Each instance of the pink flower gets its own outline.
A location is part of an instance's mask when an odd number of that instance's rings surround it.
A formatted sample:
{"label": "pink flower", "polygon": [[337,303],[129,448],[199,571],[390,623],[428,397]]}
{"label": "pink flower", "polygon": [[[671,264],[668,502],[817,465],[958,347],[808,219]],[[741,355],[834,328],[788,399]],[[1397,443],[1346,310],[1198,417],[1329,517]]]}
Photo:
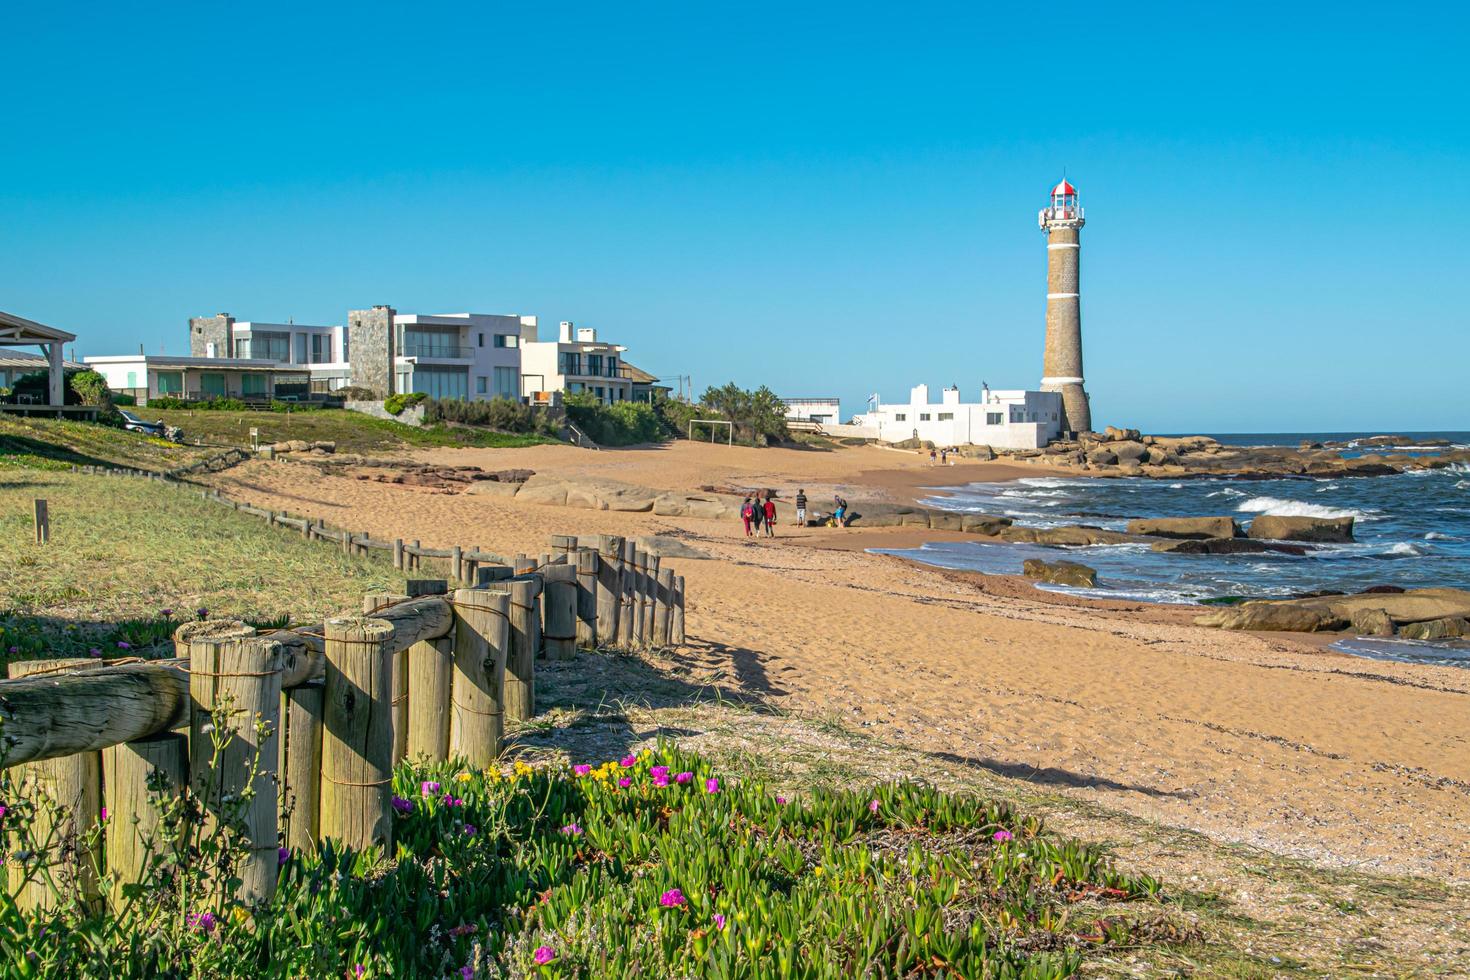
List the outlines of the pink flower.
{"label": "pink flower", "polygon": [[677,907],[683,907],[686,903],[686,898],[680,889],[674,888],[663,893],[660,897],[660,904],[664,907],[672,908]]}
{"label": "pink flower", "polygon": [[707,793],[712,794],[718,793],[720,790],[719,779],[711,777],[705,781],[705,788]]}
{"label": "pink flower", "polygon": [[592,766],[583,764],[574,766],[573,768],[574,774],[580,777],[587,776],[591,771]]}
{"label": "pink flower", "polygon": [[782,796],[776,796],[775,800],[778,804],[783,805],[787,804],[787,799]]}
{"label": "pink flower", "polygon": [[367,971],[365,966],[361,964],[356,964],[353,968],[353,976],[360,978],[365,976]]}
{"label": "pink flower", "polygon": [[3,818],[8,811],[8,808],[4,805],[0,803],[0,818]]}
{"label": "pink flower", "polygon": [[190,913],[186,918],[186,924],[190,929],[208,934],[213,932],[218,927],[218,921],[212,912],[207,911],[200,913]]}
{"label": "pink flower", "polygon": [[878,800],[874,799],[868,804],[868,808],[871,812],[876,814],[880,808],[880,804]]}
{"label": "pink flower", "polygon": [[629,788],[632,784],[632,780],[628,777],[623,777],[618,780],[617,785],[622,788]]}
{"label": "pink flower", "polygon": [[452,807],[462,806],[464,802],[462,798],[459,798],[449,794],[445,794],[442,798],[442,802],[447,806]]}
{"label": "pink flower", "polygon": [[654,775],[653,780],[652,779],[654,785],[661,788],[669,785],[669,776],[666,773]]}
{"label": "pink flower", "polygon": [[427,797],[437,793],[441,788],[440,782],[427,781],[421,782],[421,795]]}
{"label": "pink flower", "polygon": [[678,784],[686,784],[692,781],[693,777],[693,772],[681,772],[676,775],[675,779]]}
{"label": "pink flower", "polygon": [[100,819],[104,821],[108,819],[109,814],[106,807],[102,807],[100,810]]}
{"label": "pink flower", "polygon": [[540,965],[544,965],[549,963],[556,959],[556,952],[548,946],[543,945],[536,948],[533,953],[533,957],[535,962]]}
{"label": "pink flower", "polygon": [[630,754],[620,760],[620,765],[625,768],[632,768],[636,763],[636,756]]}
{"label": "pink flower", "polygon": [[666,781],[669,770],[669,766],[656,766],[649,769],[650,775],[656,779],[663,777]]}
{"label": "pink flower", "polygon": [[726,920],[724,915],[720,913],[715,913],[713,916],[713,922],[716,928],[720,930],[724,930],[726,925]]}
{"label": "pink flower", "polygon": [[560,833],[569,836],[579,836],[583,834],[583,828],[574,822],[560,828]]}
{"label": "pink flower", "polygon": [[414,805],[412,801],[396,796],[392,797],[391,806],[400,813],[409,813],[413,811]]}
{"label": "pink flower", "polygon": [[1013,836],[1011,832],[1004,830],[998,830],[993,835],[993,840],[998,843],[1004,843],[1013,840]]}

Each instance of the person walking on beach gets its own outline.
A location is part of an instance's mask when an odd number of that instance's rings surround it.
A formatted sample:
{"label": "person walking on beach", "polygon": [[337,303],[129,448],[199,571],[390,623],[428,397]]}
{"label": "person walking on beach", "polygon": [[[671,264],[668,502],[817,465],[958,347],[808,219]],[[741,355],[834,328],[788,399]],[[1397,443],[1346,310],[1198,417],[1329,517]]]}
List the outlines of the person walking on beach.
{"label": "person walking on beach", "polygon": [[752,536],[752,522],[754,518],[754,510],[751,498],[747,497],[744,501],[740,513],[744,526],[746,538]]}
{"label": "person walking on beach", "polygon": [[838,527],[846,528],[847,514],[847,502],[840,496],[834,496],[835,507],[834,512],[834,518]]}
{"label": "person walking on beach", "polygon": [[762,525],[764,518],[764,507],[759,493],[757,493],[752,502],[752,523],[756,537],[762,536]]}
{"label": "person walking on beach", "polygon": [[929,451],[929,460],[931,466],[935,465],[936,461],[936,451],[932,447]]}
{"label": "person walking on beach", "polygon": [[947,465],[948,457],[948,449],[940,450],[940,465]]}
{"label": "person walking on beach", "polygon": [[766,534],[767,537],[775,537],[774,530],[777,520],[777,512],[773,497],[768,496],[764,504],[764,515]]}
{"label": "person walking on beach", "polygon": [[795,497],[796,526],[806,526],[806,516],[807,500],[804,489],[799,489]]}

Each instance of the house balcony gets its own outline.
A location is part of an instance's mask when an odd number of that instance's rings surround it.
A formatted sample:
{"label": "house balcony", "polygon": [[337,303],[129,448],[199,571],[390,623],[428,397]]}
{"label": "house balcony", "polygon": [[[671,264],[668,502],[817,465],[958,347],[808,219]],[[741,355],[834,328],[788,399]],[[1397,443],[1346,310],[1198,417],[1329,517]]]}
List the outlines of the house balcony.
{"label": "house balcony", "polygon": [[473,360],[475,355],[475,347],[460,346],[409,344],[396,352],[397,356],[425,360]]}

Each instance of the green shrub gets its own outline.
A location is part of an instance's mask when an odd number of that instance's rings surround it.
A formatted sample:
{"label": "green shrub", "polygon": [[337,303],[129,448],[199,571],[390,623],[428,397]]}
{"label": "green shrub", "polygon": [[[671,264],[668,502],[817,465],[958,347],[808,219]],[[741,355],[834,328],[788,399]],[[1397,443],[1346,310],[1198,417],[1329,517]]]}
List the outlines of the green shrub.
{"label": "green shrub", "polygon": [[594,395],[585,392],[566,396],[564,402],[568,418],[591,439],[600,445],[623,446],[654,442],[664,437],[665,430],[652,406],[647,403],[623,401],[605,405]]}
{"label": "green shrub", "polygon": [[121,407],[130,407],[137,405],[137,400],[133,395],[125,393],[114,393],[111,397],[112,404]]}
{"label": "green shrub", "polygon": [[419,392],[401,393],[390,395],[383,403],[385,411],[394,416],[398,416],[404,411],[416,406],[428,398],[427,394]]}
{"label": "green shrub", "polygon": [[[108,403],[107,397],[108,391],[104,377],[94,370],[73,368],[63,371],[63,402],[67,405],[81,405],[105,407]],[[41,370],[22,375],[14,380],[7,401],[20,402],[20,395],[44,404],[49,402],[50,388],[49,370]]]}
{"label": "green shrub", "polygon": [[177,410],[191,407],[191,403],[183,399],[167,395],[148,398],[148,408],[163,410]]}
{"label": "green shrub", "polygon": [[[224,799],[218,822],[206,822],[194,800],[158,790],[166,827],[146,882],[129,890],[113,915],[97,915],[62,887],[50,913],[31,913],[0,902],[0,944],[28,976],[391,977],[851,977],[952,977],[1041,980],[1074,975],[1088,949],[1116,958],[1152,937],[1148,920],[1112,915],[1124,902],[1158,896],[1156,879],[1120,875],[1097,849],[1052,836],[1005,804],[900,781],[861,792],[815,790],[788,801],[758,781],[732,781],[701,756],[665,747],[598,766],[474,770],[460,764],[399,766],[393,776],[395,854],[352,853],[326,842],[317,853],[283,853],[276,896],[261,907],[247,908],[207,884],[244,852],[237,809]],[[11,769],[0,775],[12,875],[34,874],[49,847],[32,833],[45,802],[25,797]]]}
{"label": "green shrub", "polygon": [[444,423],[482,427],[509,433],[556,435],[559,428],[544,411],[539,411],[517,400],[500,397],[479,400],[428,400],[425,404],[425,423]]}
{"label": "green shrub", "polygon": [[733,382],[717,388],[707,388],[701,400],[702,406],[713,410],[712,417],[727,419],[734,424],[734,435],[737,441],[760,445],[789,439],[785,417],[785,404],[766,385],[752,391],[739,388]]}

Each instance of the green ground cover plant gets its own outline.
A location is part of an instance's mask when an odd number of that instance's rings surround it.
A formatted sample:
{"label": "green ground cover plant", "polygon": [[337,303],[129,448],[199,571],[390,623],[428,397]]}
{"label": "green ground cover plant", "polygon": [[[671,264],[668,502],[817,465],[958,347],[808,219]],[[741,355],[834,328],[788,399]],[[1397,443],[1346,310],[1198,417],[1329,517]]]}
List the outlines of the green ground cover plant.
{"label": "green ground cover plant", "polygon": [[293,412],[158,410],[151,404],[137,411],[143,418],[181,427],[188,442],[200,442],[215,449],[250,446],[250,428],[256,428],[262,443],[294,440],[335,442],[338,452],[370,454],[417,448],[445,447],[512,448],[557,442],[545,433],[504,432],[475,426],[440,423],[418,427],[342,409],[326,409]]}

